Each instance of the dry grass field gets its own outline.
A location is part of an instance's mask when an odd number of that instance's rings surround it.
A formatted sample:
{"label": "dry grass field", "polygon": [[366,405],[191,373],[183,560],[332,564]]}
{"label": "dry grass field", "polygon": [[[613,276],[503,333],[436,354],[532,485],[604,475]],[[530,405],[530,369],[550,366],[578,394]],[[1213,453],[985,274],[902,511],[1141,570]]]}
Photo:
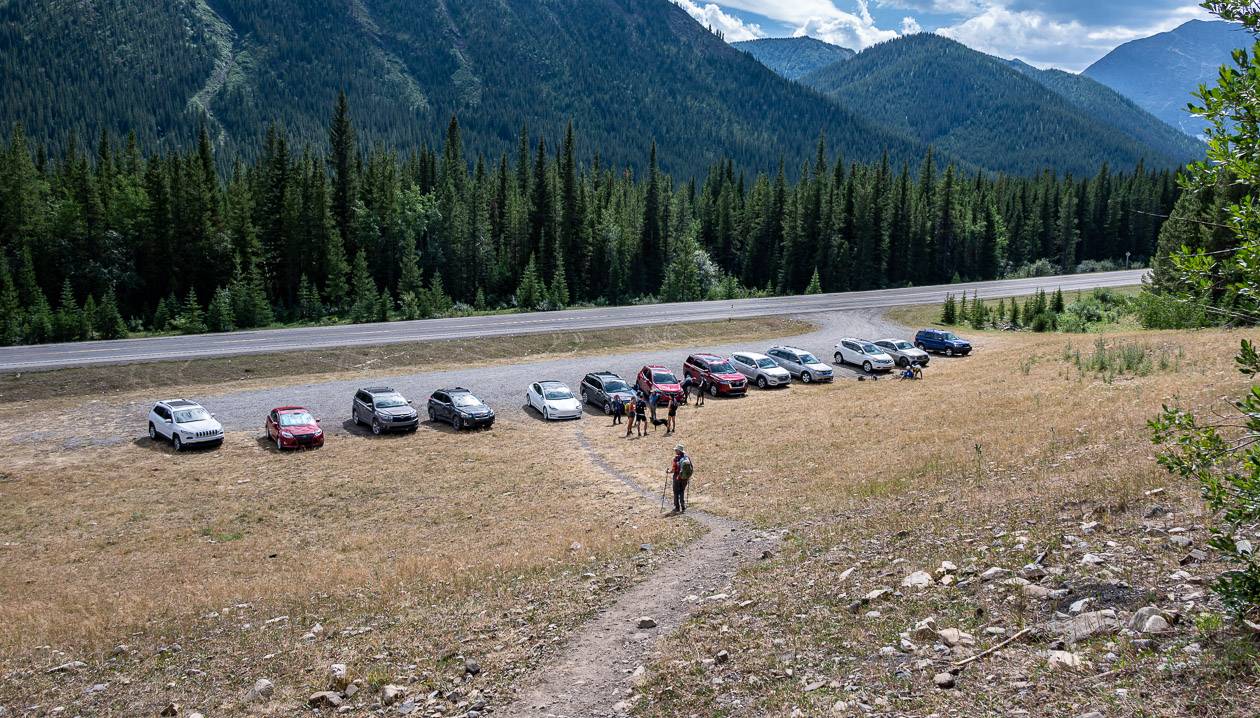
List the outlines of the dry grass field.
{"label": "dry grass field", "polygon": [[[337,436],[322,450],[280,455],[249,434],[231,434],[221,451],[177,455],[144,439],[122,447],[53,452],[27,446],[7,447],[0,468],[0,552],[6,572],[0,605],[0,704],[17,714],[42,715],[61,705],[68,715],[156,715],[169,701],[210,715],[293,714],[312,692],[326,688],[328,665],[341,662],[368,682],[407,684],[413,694],[453,690],[451,706],[478,689],[487,700],[553,649],[585,617],[695,531],[688,523],[665,522],[590,466],[571,438],[575,427],[522,420],[477,433],[424,430],[414,435],[378,438]],[[261,677],[275,682],[275,697],[268,703],[247,704],[246,691]],[[463,658],[478,660],[482,673],[465,684]],[[86,665],[62,672],[46,671],[75,660]],[[302,638],[318,623],[318,636]]]}
{"label": "dry grass field", "polygon": [[[1077,716],[1096,710],[1107,716],[1253,716],[1260,712],[1260,650],[1223,623],[1203,580],[1222,566],[1181,560],[1187,552],[1207,539],[1195,486],[1175,485],[1155,463],[1146,423],[1164,403],[1203,408],[1217,406],[1246,385],[1231,363],[1240,332],[1122,333],[1105,336],[1113,364],[1126,353],[1139,366],[1131,372],[1089,369],[1097,336],[983,333],[972,358],[933,361],[923,382],[849,381],[763,392],[683,410],[679,435],[696,461],[694,506],[791,531],[781,556],[747,570],[726,601],[707,606],[650,669],[636,711],[643,716],[992,715]],[[1073,646],[1056,623],[1082,597],[1086,611],[1113,609],[1122,624],[1136,608],[1157,604],[1176,626],[1170,635],[1148,636],[1111,629]],[[646,477],[658,472],[659,457],[622,448],[625,438],[586,424],[591,442],[619,468]],[[935,687],[934,678],[965,657],[995,646],[1025,628],[1031,629],[1007,646],[961,669],[948,690]],[[974,645],[952,645],[916,624],[934,616],[937,629],[956,628],[974,637]],[[944,586],[935,572],[923,589],[901,585],[915,571],[936,572],[945,560],[957,566]],[[1047,651],[1070,650],[1078,666],[1055,671]],[[979,576],[994,566],[1012,572],[992,581]]]}

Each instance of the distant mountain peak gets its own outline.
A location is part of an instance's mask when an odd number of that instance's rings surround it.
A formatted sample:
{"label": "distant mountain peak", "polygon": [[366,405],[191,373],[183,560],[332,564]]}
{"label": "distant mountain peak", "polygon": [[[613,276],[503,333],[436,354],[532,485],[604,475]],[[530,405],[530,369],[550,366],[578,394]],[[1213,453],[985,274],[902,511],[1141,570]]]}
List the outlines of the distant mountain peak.
{"label": "distant mountain peak", "polygon": [[1213,84],[1221,65],[1230,63],[1232,50],[1250,46],[1254,40],[1240,25],[1226,21],[1190,20],[1172,30],[1122,44],[1087,68],[1082,74],[1110,87],[1169,124],[1192,136],[1201,136],[1207,124],[1191,114],[1185,109],[1200,84]]}
{"label": "distant mountain peak", "polygon": [[856,55],[855,51],[808,36],[795,37],[765,38],[732,43],[733,46],[748,53],[760,62],[787,79],[797,80],[810,73],[834,63],[847,60]]}

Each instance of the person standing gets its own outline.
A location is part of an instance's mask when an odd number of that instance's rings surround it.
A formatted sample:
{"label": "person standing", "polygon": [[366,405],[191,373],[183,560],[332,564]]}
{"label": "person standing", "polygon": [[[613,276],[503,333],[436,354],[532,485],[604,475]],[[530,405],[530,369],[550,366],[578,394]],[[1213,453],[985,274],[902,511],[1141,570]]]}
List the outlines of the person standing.
{"label": "person standing", "polygon": [[653,390],[648,401],[651,420],[654,428],[657,424],[657,409],[660,402],[661,396],[658,391]]}
{"label": "person standing", "polygon": [[671,477],[674,502],[674,514],[683,514],[686,510],[686,493],[689,481],[693,473],[693,465],[690,458],[685,452],[684,445],[680,443],[675,446],[675,455],[669,470]]}
{"label": "person standing", "polygon": [[[641,393],[634,404],[635,412],[635,418],[634,425],[640,437],[644,436],[647,432],[647,402]],[[626,436],[630,435],[629,428]]]}
{"label": "person standing", "polygon": [[696,407],[700,407],[704,405],[705,395],[707,388],[708,380],[705,378],[696,383]]}
{"label": "person standing", "polygon": [[611,400],[611,405],[612,425],[617,425],[622,423],[622,418],[625,412],[625,405],[622,397],[618,396],[614,396]]}
{"label": "person standing", "polygon": [[666,436],[672,434],[676,431],[676,417],[679,403],[677,397],[671,395],[668,401],[667,426]]}

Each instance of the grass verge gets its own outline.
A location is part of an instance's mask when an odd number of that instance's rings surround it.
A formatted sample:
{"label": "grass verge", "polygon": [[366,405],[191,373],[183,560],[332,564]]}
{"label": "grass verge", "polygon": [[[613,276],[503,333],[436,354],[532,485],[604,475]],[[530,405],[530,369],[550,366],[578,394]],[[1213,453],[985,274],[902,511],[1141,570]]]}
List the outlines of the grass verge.
{"label": "grass verge", "polygon": [[316,381],[402,368],[433,370],[480,365],[506,359],[535,360],[562,355],[575,355],[664,346],[730,342],[784,336],[807,332],[813,326],[805,322],[778,317],[570,332],[327,349],[178,361],[68,368],[43,372],[9,373],[0,375],[0,404],[43,399],[106,395],[162,387],[203,387],[230,381],[245,389],[252,382],[300,376]]}

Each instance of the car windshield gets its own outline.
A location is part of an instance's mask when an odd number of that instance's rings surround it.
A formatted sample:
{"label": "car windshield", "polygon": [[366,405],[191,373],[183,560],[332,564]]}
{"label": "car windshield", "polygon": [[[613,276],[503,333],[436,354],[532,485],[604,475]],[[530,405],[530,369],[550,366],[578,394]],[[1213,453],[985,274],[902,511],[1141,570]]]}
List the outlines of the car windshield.
{"label": "car windshield", "polygon": [[676,377],[671,372],[663,371],[653,372],[653,382],[657,384],[674,384],[678,383]]}
{"label": "car windshield", "polygon": [[311,425],[315,423],[313,416],[307,412],[304,411],[300,412],[292,412],[281,414],[279,418],[281,426],[304,426]]}
{"label": "car windshield", "polygon": [[451,398],[454,405],[458,407],[478,407],[482,405],[482,402],[476,397],[470,394],[454,394]]}
{"label": "car windshield", "polygon": [[730,363],[725,361],[720,361],[708,364],[710,371],[717,373],[734,373],[734,369]]}
{"label": "car windshield", "polygon": [[881,350],[873,344],[865,343],[861,345],[863,352],[869,355],[872,355],[881,353]]}
{"label": "car windshield", "polygon": [[199,407],[197,408],[181,410],[174,412],[174,423],[189,423],[206,420],[210,418],[209,413],[204,409]]}
{"label": "car windshield", "polygon": [[899,350],[905,350],[912,349],[913,345],[906,341],[899,341],[894,343],[894,346]]}
{"label": "car windshield", "polygon": [[805,352],[800,354],[799,357],[800,363],[807,364],[816,364],[820,363],[816,357],[810,353]]}
{"label": "car windshield", "polygon": [[573,398],[572,392],[566,387],[548,387],[543,389],[546,400],[563,400]]}
{"label": "car windshield", "polygon": [[759,368],[774,368],[778,366],[772,359],[766,358],[761,358],[763,359],[758,359],[756,363]]}
{"label": "car windshield", "polygon": [[951,332],[943,332],[941,335],[942,339],[950,341],[957,341],[960,339]]}
{"label": "car windshield", "polygon": [[629,386],[622,380],[618,379],[611,379],[604,382],[604,390],[609,393],[618,392],[629,392],[630,390]]}
{"label": "car windshield", "polygon": [[375,398],[375,404],[376,408],[396,408],[406,405],[406,400],[400,395],[391,395]]}

